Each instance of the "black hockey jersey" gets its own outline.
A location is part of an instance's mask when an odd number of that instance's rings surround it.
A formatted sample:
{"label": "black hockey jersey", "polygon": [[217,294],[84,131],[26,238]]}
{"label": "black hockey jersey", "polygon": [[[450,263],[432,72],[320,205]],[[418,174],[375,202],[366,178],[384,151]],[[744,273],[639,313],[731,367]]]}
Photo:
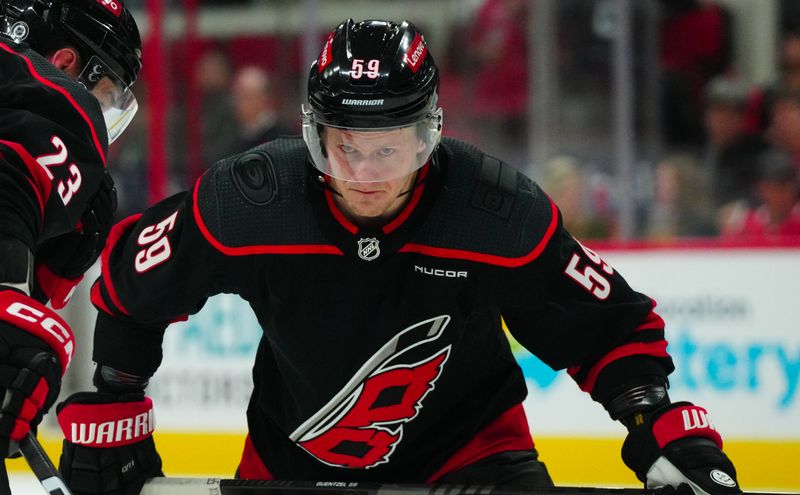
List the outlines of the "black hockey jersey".
{"label": "black hockey jersey", "polygon": [[0,35],[0,172],[0,235],[21,240],[34,252],[42,242],[75,229],[89,202],[96,194],[104,177],[108,144],[106,129],[99,103],[89,92],[25,45],[16,43]]}
{"label": "black hockey jersey", "polygon": [[177,195],[115,226],[103,255],[102,276],[92,288],[92,300],[100,310],[95,335],[94,361],[130,373],[150,377],[160,365],[163,331],[170,321],[198,311],[210,295],[233,292],[248,301],[264,331],[253,369],[255,387],[247,413],[249,434],[243,467],[249,452],[263,462],[263,470],[240,470],[240,475],[279,479],[426,482],[493,452],[530,447],[530,432],[520,412],[527,388],[503,330],[501,316],[517,340],[555,369],[567,369],[583,389],[597,396],[603,370],[618,359],[630,360],[621,375],[646,372],[664,376],[673,369],[663,336],[663,325],[648,297],[633,291],[613,268],[564,230],[557,207],[536,184],[507,165],[462,142],[445,138],[402,211],[383,227],[363,229],[349,222],[336,206],[332,191],[310,173],[302,139],[281,139],[216,164],[186,193]]}

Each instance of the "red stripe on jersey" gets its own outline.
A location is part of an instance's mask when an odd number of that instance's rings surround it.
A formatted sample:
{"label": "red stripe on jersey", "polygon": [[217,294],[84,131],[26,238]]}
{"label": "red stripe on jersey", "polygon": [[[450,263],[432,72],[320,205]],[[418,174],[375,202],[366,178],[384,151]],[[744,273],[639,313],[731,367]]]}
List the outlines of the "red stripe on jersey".
{"label": "red stripe on jersey", "polygon": [[37,200],[40,205],[42,218],[42,223],[44,219],[45,204],[50,196],[52,188],[52,181],[43,169],[36,161],[34,157],[20,144],[15,142],[0,140],[0,144],[4,145],[11,149],[23,162],[33,177],[33,182],[29,180],[37,196]]}
{"label": "red stripe on jersey", "polygon": [[335,246],[331,245],[259,245],[235,247],[230,247],[223,244],[215,238],[205,224],[199,211],[198,202],[199,181],[203,178],[202,177],[196,182],[193,194],[193,212],[196,223],[204,238],[216,249],[226,255],[231,256],[241,256],[259,254],[286,254],[290,255],[301,254],[324,254],[343,255],[344,253]]}
{"label": "red stripe on jersey", "polygon": [[[101,254],[102,279],[107,292],[112,302],[117,309],[125,315],[130,316],[129,312],[121,303],[110,276],[110,254],[126,230],[140,219],[143,214],[134,214],[115,224],[110,231],[106,245]],[[106,312],[112,314],[110,310]]]}
{"label": "red stripe on jersey", "polygon": [[539,256],[544,249],[556,230],[558,223],[558,211],[551,199],[550,201],[551,211],[551,220],[549,226],[539,242],[529,253],[523,256],[514,258],[456,249],[442,248],[412,243],[406,244],[398,252],[413,253],[417,253],[442,258],[457,259],[461,259],[494,265],[512,268],[522,266],[529,263]]}
{"label": "red stripe on jersey", "polygon": [[426,164],[415,181],[415,189],[411,199],[401,213],[392,221],[383,227],[384,234],[389,234],[396,229],[406,221],[414,210],[422,197],[424,190],[424,179],[428,172],[429,166]]}
{"label": "red stripe on jersey", "polygon": [[326,201],[328,205],[329,209],[336,220],[348,231],[352,234],[354,234],[358,231],[358,227],[347,219],[343,213],[339,209],[335,204],[333,193],[327,188],[324,192]]}
{"label": "red stripe on jersey", "polygon": [[[657,357],[668,357],[667,348],[667,341],[662,339],[654,342],[643,343],[639,342],[631,343],[616,348],[607,354],[596,363],[589,371],[585,380],[579,384],[581,390],[591,393],[595,385],[600,372],[609,364],[614,361],[622,358],[637,355],[647,355]],[[568,368],[568,373],[573,376],[579,372],[581,368],[576,366]]]}
{"label": "red stripe on jersey", "polygon": [[635,331],[652,330],[663,330],[665,327],[665,322],[658,314],[653,311],[651,311],[648,315],[645,320],[640,326],[635,329]]}
{"label": "red stripe on jersey", "polygon": [[266,467],[254,447],[250,435],[247,435],[241,460],[237,472],[237,477],[242,479],[263,480],[273,480],[275,479],[271,472]]}
{"label": "red stripe on jersey", "polygon": [[8,52],[13,55],[20,57],[26,64],[31,75],[41,83],[46,86],[62,94],[65,98],[81,116],[88,126],[96,149],[104,166],[106,166],[106,157],[97,135],[95,128],[91,120],[66,89],[43,77],[37,72],[32,62],[26,57],[18,53],[3,43],[0,43],[0,48]]}
{"label": "red stripe on jersey", "polygon": [[506,451],[523,450],[531,450],[535,447],[523,406],[519,403],[505,412],[479,432],[472,439],[445,462],[426,482],[431,483],[448,474],[491,455]]}

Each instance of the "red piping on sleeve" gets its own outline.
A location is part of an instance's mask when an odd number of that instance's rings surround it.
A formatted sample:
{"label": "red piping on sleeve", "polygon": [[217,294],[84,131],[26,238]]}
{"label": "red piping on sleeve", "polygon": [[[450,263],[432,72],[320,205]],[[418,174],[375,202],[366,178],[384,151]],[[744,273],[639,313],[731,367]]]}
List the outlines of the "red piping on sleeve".
{"label": "red piping on sleeve", "polygon": [[26,57],[13,50],[4,43],[0,43],[0,48],[24,60],[32,76],[44,85],[62,94],[67,100],[81,116],[88,126],[96,149],[104,166],[106,166],[106,157],[97,135],[95,128],[91,120],[73,98],[66,89],[45,78],[38,73],[30,60]]}
{"label": "red piping on sleeve", "polygon": [[[608,364],[618,359],[635,355],[647,355],[657,357],[668,357],[666,339],[653,342],[645,343],[630,343],[614,349],[597,362],[589,371],[585,380],[580,385],[580,389],[591,394],[600,373]],[[580,367],[570,367],[567,372],[573,376],[580,370]]]}
{"label": "red piping on sleeve", "polygon": [[664,329],[665,325],[664,321],[658,314],[653,311],[651,311],[648,315],[645,320],[640,326],[635,329],[635,331],[652,330],[657,330]]}
{"label": "red piping on sleeve", "polygon": [[111,252],[127,228],[138,221],[142,214],[134,214],[121,221],[113,226],[109,234],[108,241],[101,254],[102,279],[112,303],[125,315],[130,316],[130,314],[122,304],[114,287],[110,274],[110,256]]}
{"label": "red piping on sleeve", "polygon": [[442,258],[457,259],[461,259],[489,264],[499,266],[511,268],[522,266],[531,262],[540,255],[555,232],[558,224],[558,211],[551,199],[550,201],[551,211],[551,220],[547,229],[542,238],[534,248],[527,254],[523,256],[513,258],[455,249],[441,248],[412,243],[406,244],[398,252],[413,253],[417,253]]}
{"label": "red piping on sleeve", "polygon": [[47,199],[50,195],[52,188],[52,182],[33,157],[21,144],[15,142],[0,140],[0,144],[7,146],[14,151],[27,167],[33,178],[32,183],[28,177],[29,182],[32,186],[41,208],[42,222],[44,221],[44,212]]}
{"label": "red piping on sleeve", "polygon": [[344,254],[338,247],[331,245],[261,245],[234,247],[230,247],[223,244],[215,238],[205,224],[199,210],[198,201],[199,183],[202,178],[202,175],[195,184],[193,195],[193,213],[196,223],[204,238],[216,249],[225,255],[234,256],[241,256],[259,254],[323,254],[342,255]]}

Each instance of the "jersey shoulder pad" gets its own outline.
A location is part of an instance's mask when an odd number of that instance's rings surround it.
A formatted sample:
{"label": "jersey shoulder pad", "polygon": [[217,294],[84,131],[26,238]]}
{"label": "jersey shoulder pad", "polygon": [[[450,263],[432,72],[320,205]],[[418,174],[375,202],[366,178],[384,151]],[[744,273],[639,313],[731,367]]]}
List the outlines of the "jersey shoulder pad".
{"label": "jersey shoulder pad", "polygon": [[307,199],[308,176],[306,169],[306,149],[303,140],[298,138],[282,138],[256,147],[242,153],[220,161],[205,173],[196,187],[196,220],[204,225],[215,243],[232,248],[325,243]]}
{"label": "jersey shoulder pad", "polygon": [[21,137],[34,136],[40,134],[57,133],[64,139],[73,142],[79,140],[89,149],[98,154],[104,162],[108,146],[108,138],[101,108],[96,98],[84,87],[51,64],[25,44],[8,44],[0,37],[0,71],[6,84],[0,86],[5,101],[7,101],[6,112],[23,112],[37,117],[21,118],[19,113],[15,114],[16,124],[4,129],[4,135],[8,138],[19,141]]}
{"label": "jersey shoulder pad", "polygon": [[484,262],[506,265],[521,264],[543,248],[558,226],[558,210],[550,199],[535,182],[511,166],[467,143],[450,138],[443,140],[439,153],[443,168],[444,182],[441,192],[421,233],[423,243],[437,247],[466,252],[485,254]]}

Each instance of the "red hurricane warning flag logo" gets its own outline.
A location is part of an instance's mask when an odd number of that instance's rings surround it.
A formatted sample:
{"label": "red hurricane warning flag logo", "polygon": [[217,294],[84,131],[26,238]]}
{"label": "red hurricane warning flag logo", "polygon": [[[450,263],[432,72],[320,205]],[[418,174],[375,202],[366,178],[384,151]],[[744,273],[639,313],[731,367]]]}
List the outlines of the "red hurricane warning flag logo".
{"label": "red hurricane warning flag logo", "polygon": [[431,351],[430,356],[411,364],[402,356],[411,349],[436,341],[442,334],[450,319],[446,314],[416,324],[400,332],[372,356],[337,395],[289,436],[292,440],[323,463],[336,467],[368,469],[387,462],[397,446],[402,440],[404,424],[414,419],[422,408],[422,401],[433,388],[448,358],[452,346],[448,345]]}

